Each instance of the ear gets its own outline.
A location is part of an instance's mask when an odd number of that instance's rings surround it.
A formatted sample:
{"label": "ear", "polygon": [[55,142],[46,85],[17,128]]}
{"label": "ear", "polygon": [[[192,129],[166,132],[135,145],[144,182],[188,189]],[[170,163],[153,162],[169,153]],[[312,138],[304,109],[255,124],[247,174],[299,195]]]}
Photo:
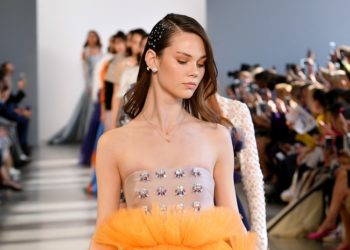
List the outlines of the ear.
{"label": "ear", "polygon": [[148,49],[145,56],[145,60],[147,67],[151,68],[152,69],[158,68],[158,59],[157,55],[155,51],[151,49]]}

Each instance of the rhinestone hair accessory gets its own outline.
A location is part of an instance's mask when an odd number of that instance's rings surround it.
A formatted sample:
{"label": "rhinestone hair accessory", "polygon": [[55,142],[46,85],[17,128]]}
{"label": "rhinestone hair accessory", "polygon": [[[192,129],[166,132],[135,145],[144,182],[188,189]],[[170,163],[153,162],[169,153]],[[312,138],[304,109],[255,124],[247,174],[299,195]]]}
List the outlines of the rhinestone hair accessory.
{"label": "rhinestone hair accessory", "polygon": [[160,39],[161,39],[166,27],[165,26],[162,22],[158,22],[152,30],[148,38],[148,44],[151,49],[155,50],[156,48],[156,46]]}

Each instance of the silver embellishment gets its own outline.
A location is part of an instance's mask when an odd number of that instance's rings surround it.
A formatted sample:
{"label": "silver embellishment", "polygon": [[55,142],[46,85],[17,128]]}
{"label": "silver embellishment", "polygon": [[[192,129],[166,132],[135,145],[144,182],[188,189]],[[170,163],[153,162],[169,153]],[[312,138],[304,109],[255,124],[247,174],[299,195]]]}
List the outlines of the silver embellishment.
{"label": "silver embellishment", "polygon": [[175,191],[175,195],[178,196],[184,196],[185,194],[185,190],[183,186],[177,186],[176,190]]}
{"label": "silver embellishment", "polygon": [[159,170],[157,170],[156,173],[155,172],[157,178],[161,179],[162,178],[166,178],[166,174],[165,170],[161,169]]}
{"label": "silver embellishment", "polygon": [[142,171],[144,172],[140,173],[140,180],[141,182],[145,182],[150,181],[150,174],[146,171]]}
{"label": "silver embellishment", "polygon": [[141,189],[139,192],[138,190],[138,195],[140,199],[143,199],[149,197],[149,191],[146,189],[145,188]]}
{"label": "silver embellishment", "polygon": [[199,169],[197,168],[193,168],[191,172],[191,173],[194,177],[198,177],[201,176],[201,173]]}
{"label": "silver embellishment", "polygon": [[167,206],[164,204],[160,204],[160,211],[164,212],[167,211]]}
{"label": "silver embellishment", "polygon": [[192,190],[194,193],[201,193],[203,190],[203,186],[200,184],[197,183],[193,185]]}
{"label": "silver embellishment", "polygon": [[162,23],[158,23],[152,30],[148,38],[148,43],[150,48],[155,49],[156,47],[156,45],[160,40],[165,29],[164,25]]}
{"label": "silver embellishment", "polygon": [[200,211],[201,207],[201,203],[198,201],[194,201],[192,205],[195,211]]}
{"label": "silver embellishment", "polygon": [[185,173],[183,169],[176,169],[175,172],[175,177],[177,178],[181,178],[185,176]]}
{"label": "silver embellishment", "polygon": [[179,210],[183,210],[184,208],[184,204],[182,203],[180,203],[176,205],[176,208]]}
{"label": "silver embellishment", "polygon": [[167,191],[167,189],[166,189],[162,186],[161,186],[157,188],[157,195],[160,196],[165,196]]}

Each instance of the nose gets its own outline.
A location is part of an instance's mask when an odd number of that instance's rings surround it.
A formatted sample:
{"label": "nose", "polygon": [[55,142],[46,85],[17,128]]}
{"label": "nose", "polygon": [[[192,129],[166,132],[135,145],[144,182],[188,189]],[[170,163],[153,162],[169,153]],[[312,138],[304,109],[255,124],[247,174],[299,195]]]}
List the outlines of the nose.
{"label": "nose", "polygon": [[190,73],[190,77],[191,76],[195,78],[198,77],[199,73],[198,66],[195,62],[191,69]]}

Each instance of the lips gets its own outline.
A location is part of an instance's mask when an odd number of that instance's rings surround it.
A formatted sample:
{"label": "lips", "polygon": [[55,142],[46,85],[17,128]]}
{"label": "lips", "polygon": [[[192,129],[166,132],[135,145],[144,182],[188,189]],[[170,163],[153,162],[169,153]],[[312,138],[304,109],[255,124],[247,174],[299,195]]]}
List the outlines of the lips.
{"label": "lips", "polygon": [[188,88],[194,88],[198,85],[194,82],[188,82],[183,84]]}

